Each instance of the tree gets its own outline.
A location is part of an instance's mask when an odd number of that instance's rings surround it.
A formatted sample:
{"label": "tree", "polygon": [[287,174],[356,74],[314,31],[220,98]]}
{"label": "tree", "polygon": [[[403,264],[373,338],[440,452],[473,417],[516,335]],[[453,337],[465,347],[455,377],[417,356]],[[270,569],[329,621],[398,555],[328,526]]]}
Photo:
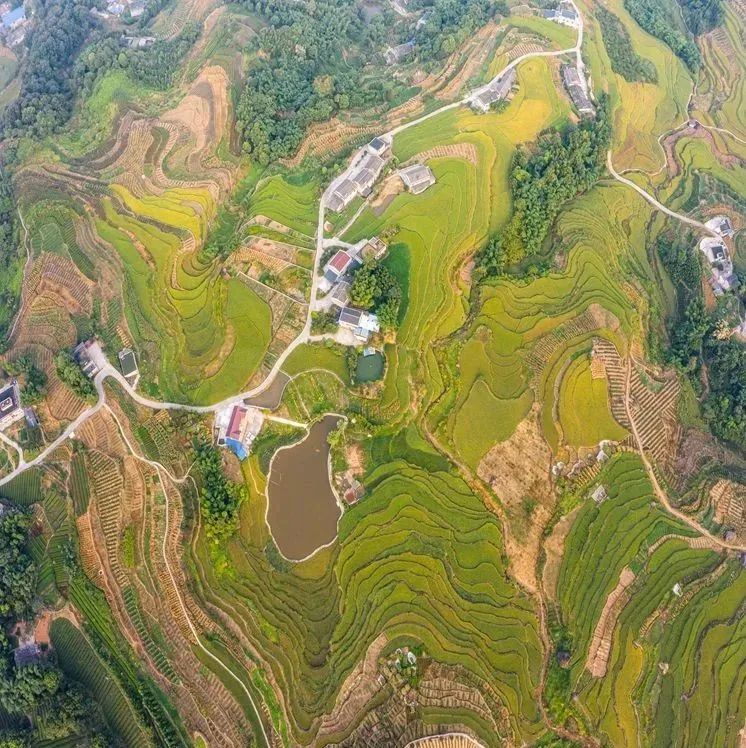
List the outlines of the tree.
{"label": "tree", "polygon": [[96,394],[95,387],[91,379],[86,376],[75,359],[71,351],[65,349],[58,352],[54,359],[56,371],[59,378],[73,390],[78,395],[84,399],[89,400],[93,399]]}
{"label": "tree", "polygon": [[2,118],[2,127],[6,134],[25,135],[42,138],[56,131],[69,119],[74,101],[74,92],[71,82],[71,70],[82,45],[94,24],[90,11],[95,0],[40,0],[36,3],[37,17],[29,44],[18,97],[6,108]]}
{"label": "tree", "polygon": [[229,481],[223,472],[220,454],[204,436],[200,436],[193,442],[196,455],[196,466],[201,478],[200,500],[208,535],[212,540],[224,540],[232,534],[236,527],[239,507],[248,496],[245,486]]}
{"label": "tree", "polygon": [[597,115],[594,119],[585,119],[578,125],[569,126],[559,133],[552,133],[541,137],[533,150],[519,148],[514,155],[509,177],[513,201],[513,212],[508,223],[500,233],[491,237],[478,256],[477,263],[483,275],[494,276],[502,274],[506,266],[517,264],[527,256],[537,254],[563,204],[591,188],[602,174],[611,136],[608,102],[605,96],[600,99]]}
{"label": "tree", "polygon": [[17,511],[5,511],[0,518],[0,624],[26,617],[29,613],[36,583],[36,574],[33,562],[27,548],[27,533],[31,523],[30,517]]}

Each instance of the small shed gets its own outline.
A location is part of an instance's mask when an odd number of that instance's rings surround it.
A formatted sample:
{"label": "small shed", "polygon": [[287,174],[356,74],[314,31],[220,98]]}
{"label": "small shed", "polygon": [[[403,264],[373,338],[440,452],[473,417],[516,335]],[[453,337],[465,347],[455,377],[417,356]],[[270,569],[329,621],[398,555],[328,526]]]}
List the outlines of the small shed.
{"label": "small shed", "polygon": [[139,371],[134,352],[130,348],[125,348],[118,353],[118,357],[122,374],[127,378],[137,376]]}
{"label": "small shed", "polygon": [[604,486],[599,484],[592,493],[591,497],[596,504],[600,504],[608,498],[608,495]]}

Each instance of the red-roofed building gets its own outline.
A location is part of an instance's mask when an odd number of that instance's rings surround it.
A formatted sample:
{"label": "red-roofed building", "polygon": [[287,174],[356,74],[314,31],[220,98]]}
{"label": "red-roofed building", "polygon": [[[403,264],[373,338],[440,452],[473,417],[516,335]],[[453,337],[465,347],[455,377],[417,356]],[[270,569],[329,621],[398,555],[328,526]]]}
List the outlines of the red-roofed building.
{"label": "red-roofed building", "polygon": [[343,274],[352,260],[351,256],[346,252],[340,249],[329,262],[328,267],[332,268],[339,274]]}
{"label": "red-roofed building", "polygon": [[237,405],[232,411],[228,426],[226,433],[226,438],[242,441],[244,421],[247,414],[247,410]]}

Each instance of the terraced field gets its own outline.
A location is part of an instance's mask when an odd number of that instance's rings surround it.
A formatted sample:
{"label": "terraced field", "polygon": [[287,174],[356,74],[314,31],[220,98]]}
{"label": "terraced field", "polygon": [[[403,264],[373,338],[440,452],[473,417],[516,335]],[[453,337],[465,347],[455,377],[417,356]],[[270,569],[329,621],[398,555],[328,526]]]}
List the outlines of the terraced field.
{"label": "terraced field", "polygon": [[[566,425],[568,413],[560,401],[559,413],[554,412],[557,392],[568,373],[562,371],[569,357],[590,351],[593,336],[606,337],[625,350],[625,339],[637,332],[640,312],[624,288],[623,264],[629,261],[628,253],[644,230],[646,211],[642,204],[631,221],[629,197],[622,189],[598,188],[580,200],[559,218],[557,242],[568,249],[565,270],[520,285],[508,280],[498,282],[482,291],[480,308],[470,324],[470,331],[458,353],[459,380],[449,413],[441,420],[440,433],[474,468],[493,443],[507,439],[535,401],[542,406],[541,424],[545,437],[556,451],[561,441],[554,423],[557,419],[568,443],[578,445],[577,431]],[[622,435],[610,420],[608,405],[603,397],[587,404],[592,419],[590,435],[608,431],[614,438]],[[633,258],[647,274],[647,261],[640,255]],[[473,423],[482,423],[482,428],[472,428]],[[588,444],[584,436],[579,442]]]}
{"label": "terraced field", "polygon": [[742,139],[746,139],[746,113],[745,115],[746,80],[743,75],[746,58],[742,41],[742,16],[739,22],[739,13],[743,13],[743,6],[737,2],[724,3],[725,24],[700,38],[700,47],[703,57],[703,79],[697,87],[697,94],[693,101],[698,117],[719,127],[728,129]]}
{"label": "terraced field", "polygon": [[[491,720],[499,721],[500,704],[512,714],[509,724],[500,724],[506,735],[529,737],[538,731],[538,713],[531,694],[537,683],[540,654],[534,607],[503,575],[500,528],[462,481],[447,471],[447,464],[421,440],[402,435],[403,439],[375,441],[377,467],[365,478],[370,492],[363,504],[342,516],[338,544],[308,561],[288,568],[277,567],[263,550],[269,541],[263,518],[264,512],[263,478],[259,464],[250,464],[252,494],[244,513],[241,536],[227,548],[231,574],[220,574],[202,551],[196,559],[201,598],[227,612],[250,640],[259,642],[286,697],[285,708],[293,731],[307,744],[319,730],[318,715],[331,709],[341,684],[380,633],[387,635],[386,653],[403,644],[422,645],[428,657],[449,665],[467,668],[478,681],[490,682],[491,701],[487,723],[466,709],[457,716],[488,740]],[[373,702],[364,711],[376,708]]]}
{"label": "terraced field", "polygon": [[[638,459],[627,453],[614,458],[596,480],[607,489],[609,498],[598,507],[587,498],[568,535],[556,592],[559,610],[572,642],[570,681],[594,730],[614,745],[735,745],[745,714],[742,683],[744,620],[741,610],[746,580],[736,561],[717,553],[651,502],[651,488]],[[598,652],[593,641],[602,620],[606,620],[603,677],[589,673],[589,651]],[[614,612],[604,604],[618,583],[623,569],[634,578]]]}
{"label": "terraced field", "polygon": [[630,35],[634,51],[641,57],[651,62],[657,73],[657,83],[629,82],[613,71],[601,37],[600,27],[590,14],[588,33],[587,60],[595,84],[604,81],[605,86],[598,86],[599,90],[607,86],[615,116],[613,150],[615,167],[619,170],[626,168],[636,168],[653,171],[660,167],[663,160],[663,153],[658,143],[659,135],[681,124],[687,117],[686,106],[692,87],[692,80],[685,66],[664,43],[643,31],[624,8],[623,0],[612,0],[605,4],[620,20]]}
{"label": "terraced field", "polygon": [[[437,180],[425,193],[376,196],[342,238],[353,241],[379,233],[390,244],[385,264],[402,285],[399,331],[374,340],[386,357],[385,380],[365,388],[349,381],[355,358],[331,340],[296,347],[261,406],[274,411],[243,463],[220,450],[223,473],[246,490],[234,536],[211,541],[195,440],[211,433],[212,419],[194,413],[147,409],[107,381],[105,405],[43,463],[0,490],[0,497],[33,509],[39,599],[61,614],[50,631],[64,669],[96,692],[107,721],[128,745],[239,745],[248,739],[274,746],[551,745],[558,725],[568,743],[590,736],[613,746],[737,745],[744,720],[744,575],[738,559],[666,512],[628,433],[634,419],[646,455],[664,480],[674,467],[678,376],[646,362],[645,347],[665,325],[663,295],[652,249],[661,225],[647,202],[616,182],[604,181],[564,207],[543,247],[548,266],[478,283],[473,261],[489,236],[504,227],[512,212],[508,175],[515,149],[575,118],[560,82],[559,59],[542,58],[520,64],[517,90],[506,108],[480,116],[460,106],[397,134],[393,149],[399,162],[426,160]],[[110,356],[125,345],[137,350],[143,392],[162,399],[209,404],[260,382],[305,322],[320,194],[327,175],[287,165],[259,166],[233,144],[231,113],[250,53],[231,45],[231,33],[245,43],[255,31],[251,15],[204,0],[168,4],[153,26],[161,37],[172,37],[190,20],[207,18],[205,31],[172,92],[142,90],[120,71],[106,74],[77,112],[73,128],[31,153],[21,150],[17,182],[31,250],[24,305],[6,360],[27,352],[50,377],[48,399],[37,408],[49,441],[85,406],[55,375],[54,352],[96,333]],[[666,142],[676,162],[663,167],[659,134],[683,120],[693,80],[668,48],[637,28],[619,0],[609,0],[640,54],[656,66],[658,84],[630,84],[615,75],[589,9],[584,52],[597,91],[609,90],[614,113],[614,163],[649,172],[635,176],[672,207],[692,211],[745,190],[741,151],[721,134]],[[341,496],[351,474],[362,481],[364,496],[343,508],[336,540],[302,563],[289,563],[275,545],[266,520],[268,470],[275,450],[300,438],[299,426],[332,411],[347,416],[346,424],[330,439],[332,476]],[[422,81],[424,94],[394,110],[399,118],[414,116],[495,71],[520,52],[572,46],[575,32],[537,17],[510,16],[503,29],[491,22]],[[694,110],[720,124],[738,119],[741,85],[726,62],[740,25],[729,7],[726,28],[704,39],[707,66]],[[381,127],[359,112],[337,132],[335,122],[315,125],[306,152],[319,155]],[[361,201],[330,221],[335,232],[353,215]],[[598,505],[588,495],[600,485],[609,497]]]}

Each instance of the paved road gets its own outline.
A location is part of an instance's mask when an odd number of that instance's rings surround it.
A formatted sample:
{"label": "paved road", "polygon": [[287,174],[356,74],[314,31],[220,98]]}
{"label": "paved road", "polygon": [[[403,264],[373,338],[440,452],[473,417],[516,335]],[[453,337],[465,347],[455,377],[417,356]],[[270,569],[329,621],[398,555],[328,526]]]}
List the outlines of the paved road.
{"label": "paved road", "polygon": [[610,149],[607,154],[607,167],[609,171],[614,179],[632,188],[647,201],[660,211],[682,222],[697,228],[713,237],[719,238],[719,234],[702,223],[689,217],[671,210],[661,203],[655,198],[634,182],[622,176],[614,169]]}

